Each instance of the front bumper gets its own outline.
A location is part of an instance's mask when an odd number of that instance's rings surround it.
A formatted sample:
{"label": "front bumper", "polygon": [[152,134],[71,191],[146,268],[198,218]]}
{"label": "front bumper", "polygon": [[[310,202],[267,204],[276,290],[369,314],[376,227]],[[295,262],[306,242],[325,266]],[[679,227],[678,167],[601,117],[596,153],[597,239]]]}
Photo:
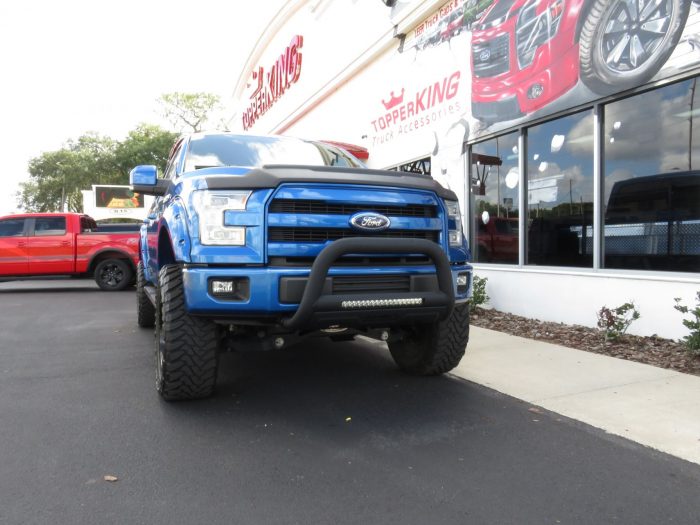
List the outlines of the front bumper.
{"label": "front bumper", "polygon": [[[578,46],[572,46],[559,56],[549,55],[547,47],[543,46],[543,52],[539,54],[533,64],[522,70],[518,70],[516,64],[510,71],[496,77],[474,78],[472,85],[472,113],[475,118],[489,122],[497,122],[515,119],[532,113],[552,103],[576,85],[579,76],[578,63]],[[537,85],[537,96],[533,96],[528,92]]]}
{"label": "front bumper", "polygon": [[[319,254],[312,268],[274,267],[232,267],[185,265],[183,272],[185,299],[189,313],[233,322],[250,322],[268,324],[281,324],[290,331],[340,324],[344,326],[385,326],[428,321],[446,317],[455,303],[467,301],[471,291],[471,267],[467,264],[451,265],[441,247],[433,242],[402,239],[379,239],[355,238],[332,242]],[[388,266],[332,267],[333,262],[346,253],[427,253],[436,265],[414,266]],[[347,284],[349,276],[371,281],[374,276],[378,281],[395,276],[407,277],[409,287],[401,292],[383,290],[375,292],[349,289],[333,291],[332,280],[342,276]],[[241,278],[248,278],[249,296],[244,300],[233,300],[214,297],[209,284],[212,279]],[[457,286],[457,275],[468,273],[467,286]],[[420,304],[405,305],[405,299],[421,299]],[[303,290],[299,303],[289,303],[290,299],[298,300],[300,296],[300,284]],[[364,307],[356,301],[368,301]]]}

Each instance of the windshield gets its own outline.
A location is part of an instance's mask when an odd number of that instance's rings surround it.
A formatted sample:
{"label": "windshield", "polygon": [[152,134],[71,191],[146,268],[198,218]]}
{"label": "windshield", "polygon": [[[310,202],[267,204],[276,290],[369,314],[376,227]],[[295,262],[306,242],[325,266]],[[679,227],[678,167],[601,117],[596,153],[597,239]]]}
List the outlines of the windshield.
{"label": "windshield", "polygon": [[482,24],[488,24],[505,16],[513,4],[513,2],[501,1],[494,6],[480,22]]}
{"label": "windshield", "polygon": [[185,161],[185,172],[203,168],[228,166],[259,167],[268,164],[288,164],[362,167],[361,163],[347,152],[324,144],[285,137],[268,137],[224,134],[195,136],[190,141]]}

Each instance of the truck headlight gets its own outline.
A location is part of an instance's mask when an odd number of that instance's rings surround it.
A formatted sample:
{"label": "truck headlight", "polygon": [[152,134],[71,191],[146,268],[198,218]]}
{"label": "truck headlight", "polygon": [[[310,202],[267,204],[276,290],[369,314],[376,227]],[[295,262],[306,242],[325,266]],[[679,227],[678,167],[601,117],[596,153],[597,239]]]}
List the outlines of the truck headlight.
{"label": "truck headlight", "polygon": [[462,223],[459,202],[455,201],[446,201],[445,201],[448,217],[448,230],[449,246],[458,247],[462,246],[463,237],[462,230]]}
{"label": "truck headlight", "polygon": [[241,226],[225,226],[224,221],[224,215],[226,210],[245,210],[247,201],[252,191],[200,190],[193,193],[193,206],[198,216],[200,241],[204,245],[218,245],[245,246],[246,228]]}

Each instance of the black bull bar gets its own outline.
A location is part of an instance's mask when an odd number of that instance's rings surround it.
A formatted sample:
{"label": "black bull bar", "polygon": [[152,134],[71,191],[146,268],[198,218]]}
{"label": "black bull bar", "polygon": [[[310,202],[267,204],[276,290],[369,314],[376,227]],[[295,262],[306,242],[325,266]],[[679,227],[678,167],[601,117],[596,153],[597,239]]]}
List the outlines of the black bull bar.
{"label": "black bull bar", "polygon": [[[297,330],[333,324],[343,324],[362,325],[380,323],[394,315],[393,323],[398,325],[396,315],[401,316],[401,324],[442,319],[448,318],[454,306],[455,296],[452,274],[447,256],[439,244],[425,239],[414,239],[355,237],[334,241],[322,250],[312,265],[308,281],[297,310],[294,315],[281,321],[282,326],[289,330]],[[421,254],[430,258],[436,269],[438,291],[432,291],[368,294],[324,295],[323,288],[330,268],[336,260],[347,254]]]}

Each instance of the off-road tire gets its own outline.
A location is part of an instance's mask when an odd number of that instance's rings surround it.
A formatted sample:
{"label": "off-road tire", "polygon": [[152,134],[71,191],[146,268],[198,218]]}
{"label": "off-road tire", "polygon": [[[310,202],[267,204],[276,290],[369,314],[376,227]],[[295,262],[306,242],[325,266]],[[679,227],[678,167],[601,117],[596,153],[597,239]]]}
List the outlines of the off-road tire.
{"label": "off-road tire", "polygon": [[394,360],[401,370],[414,375],[438,375],[448,372],[458,365],[465,352],[469,336],[469,304],[456,305],[449,317],[445,320],[426,326],[419,326],[406,333],[403,339],[396,341],[389,340],[388,346]]}
{"label": "off-road tire", "polygon": [[205,398],[213,393],[216,380],[218,362],[219,328],[214,322],[189,315],[186,310],[185,305],[182,271],[180,265],[166,265],[160,270],[159,275],[155,313],[155,345],[156,389],[165,400],[187,400]]}
{"label": "off-road tire", "polygon": [[127,261],[120,259],[106,259],[97,264],[94,273],[94,277],[95,281],[102,290],[109,291],[120,291],[131,285],[133,280],[133,272],[132,268]]}
{"label": "off-road tire", "polygon": [[649,57],[641,64],[628,71],[615,71],[606,64],[603,49],[606,27],[614,11],[622,0],[597,0],[588,11],[581,28],[579,39],[579,52],[580,78],[587,87],[596,93],[604,95],[637,87],[651,80],[660,70],[673,52],[681,37],[690,10],[691,0],[670,0],[672,10],[669,23],[662,40],[652,49]]}
{"label": "off-road tire", "polygon": [[142,262],[139,262],[137,268],[136,296],[137,308],[137,320],[138,326],[146,328],[152,328],[155,324],[155,307],[151,302],[144,289],[146,283],[143,266]]}

